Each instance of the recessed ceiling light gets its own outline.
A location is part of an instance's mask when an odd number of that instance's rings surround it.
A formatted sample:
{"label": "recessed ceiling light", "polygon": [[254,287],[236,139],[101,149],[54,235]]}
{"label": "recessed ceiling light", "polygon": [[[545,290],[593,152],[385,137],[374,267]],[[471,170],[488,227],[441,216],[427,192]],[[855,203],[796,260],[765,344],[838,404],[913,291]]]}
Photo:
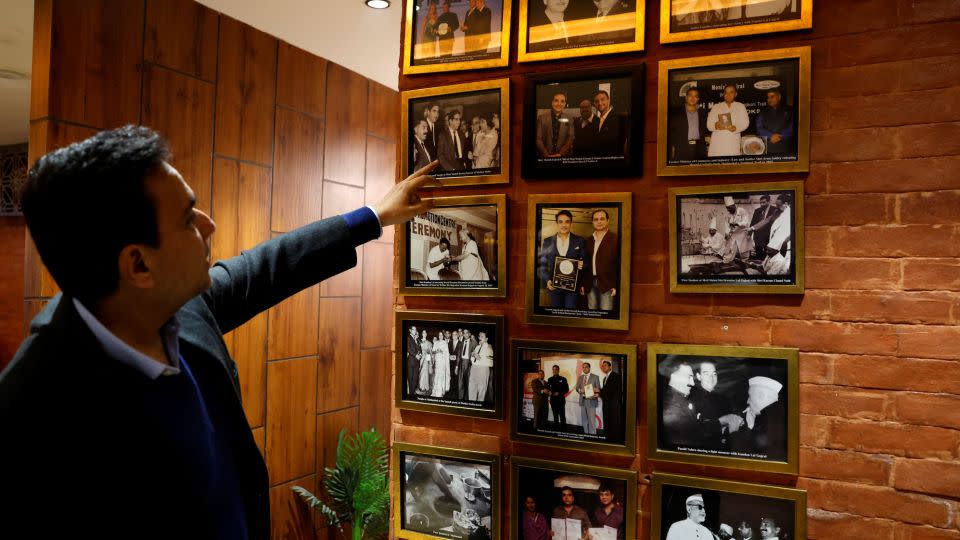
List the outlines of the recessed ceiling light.
{"label": "recessed ceiling light", "polygon": [[367,6],[376,9],[384,9],[389,8],[390,4],[389,0],[365,0]]}

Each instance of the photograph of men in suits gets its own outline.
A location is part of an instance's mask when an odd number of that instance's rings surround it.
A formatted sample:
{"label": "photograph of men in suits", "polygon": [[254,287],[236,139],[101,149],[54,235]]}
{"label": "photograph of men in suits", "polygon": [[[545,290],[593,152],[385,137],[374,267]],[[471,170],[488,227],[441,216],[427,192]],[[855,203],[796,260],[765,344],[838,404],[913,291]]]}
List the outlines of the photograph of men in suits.
{"label": "photograph of men in suits", "polygon": [[426,119],[421,119],[415,122],[413,130],[414,135],[413,140],[413,153],[411,161],[416,169],[422,168],[433,161],[433,156],[426,144],[429,127]]}
{"label": "photograph of men in suits", "polygon": [[547,418],[548,407],[548,403],[550,396],[550,389],[542,369],[537,372],[537,378],[532,381],[531,386],[533,393],[534,417],[534,425],[535,429],[541,429],[545,427]]}
{"label": "photograph of men in suits", "polygon": [[570,391],[567,379],[560,374],[560,369],[558,365],[552,365],[552,376],[547,380],[547,384],[550,391],[550,405],[554,424],[562,431],[566,429],[566,420],[565,411],[566,395]]}
{"label": "photograph of men in suits", "polygon": [[464,169],[464,159],[466,156],[464,149],[464,143],[459,129],[461,123],[462,115],[460,111],[456,109],[452,109],[446,113],[446,128],[441,130],[437,137],[437,158],[440,162],[440,169],[444,171],[459,171]]}
{"label": "photograph of men in suits", "polygon": [[700,106],[701,98],[701,90],[692,85],[686,90],[682,108],[673,111],[670,117],[668,139],[669,149],[668,160],[690,160],[707,159],[707,144],[706,139],[710,134],[707,125],[708,110]]}
{"label": "photograph of men in suits", "polygon": [[439,128],[437,124],[440,114],[440,108],[438,104],[433,103],[429,103],[424,107],[423,116],[427,123],[427,129],[423,140],[429,154],[436,160],[437,136],[437,132]]}
{"label": "photograph of men in suits", "polygon": [[[538,275],[542,288],[546,290],[550,307],[573,309],[578,308],[578,298],[583,293],[579,275],[582,271],[587,252],[585,239],[571,232],[573,221],[573,215],[569,210],[561,209],[556,214],[557,233],[544,238],[539,251],[538,262]],[[573,291],[555,287],[553,281],[556,257],[564,257],[577,260],[578,279]]]}
{"label": "photograph of men in suits", "polygon": [[619,245],[616,233],[609,230],[609,212],[604,209],[595,209],[592,215],[594,231],[592,235],[587,237],[586,250],[588,261],[585,284],[588,309],[593,310],[614,311],[615,307],[620,268]]}
{"label": "photograph of men in suits", "polygon": [[579,395],[579,403],[581,410],[581,424],[584,434],[596,435],[596,412],[599,402],[599,377],[595,374],[590,373],[590,363],[583,362],[581,373],[578,377],[575,389]]}
{"label": "photograph of men in suits", "polygon": [[600,367],[602,374],[600,378],[600,398],[602,406],[604,436],[608,442],[622,442],[625,438],[623,419],[623,397],[625,390],[621,373],[613,370],[613,366],[611,360],[602,360]]}
{"label": "photograph of men in suits", "polygon": [[609,93],[605,90],[598,90],[594,95],[593,101],[596,108],[598,119],[598,124],[596,142],[596,155],[601,156],[622,156],[629,157],[629,150],[627,144],[627,138],[629,130],[627,115],[618,112],[614,112]]}
{"label": "photograph of men in suits", "polygon": [[461,28],[465,34],[465,54],[486,53],[489,46],[491,26],[492,13],[490,8],[486,6],[485,0],[471,0],[469,9],[465,17]]}
{"label": "photograph of men in suits", "polygon": [[567,103],[567,95],[562,92],[556,92],[551,99],[551,108],[538,114],[536,126],[536,143],[538,156],[542,158],[557,158],[569,155],[573,147],[574,141],[574,136],[571,118],[564,113]]}

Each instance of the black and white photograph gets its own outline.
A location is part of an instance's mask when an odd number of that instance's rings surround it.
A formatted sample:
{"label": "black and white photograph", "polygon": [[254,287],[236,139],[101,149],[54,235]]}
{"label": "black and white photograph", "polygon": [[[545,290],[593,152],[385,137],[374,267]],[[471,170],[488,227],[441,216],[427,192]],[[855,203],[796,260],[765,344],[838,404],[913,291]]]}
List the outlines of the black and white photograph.
{"label": "black and white photograph", "polygon": [[643,64],[631,67],[531,75],[527,77],[525,90],[522,170],[524,178],[592,178],[606,176],[641,175],[642,137],[642,124],[635,115],[637,111],[642,112],[643,96]]}
{"label": "black and white photograph", "polygon": [[802,540],[806,538],[806,492],[795,489],[667,474],[653,474],[653,495],[652,538],[659,540],[691,540],[702,539],[741,540]]}
{"label": "black and white photograph", "polygon": [[515,367],[513,439],[543,444],[633,455],[635,451],[636,349],[635,345],[579,342],[514,340],[511,344]]}
{"label": "black and white photograph", "polygon": [[648,344],[650,402],[650,458],[715,464],[743,468],[753,468],[754,462],[763,462],[775,468],[796,466],[796,427],[798,423],[796,370],[798,354],[797,349]]}
{"label": "black and white photograph", "polygon": [[514,457],[512,463],[511,516],[511,537],[523,540],[623,540],[636,537],[636,472],[628,470],[603,468],[588,465],[545,461]]}
{"label": "black and white photograph", "polygon": [[666,0],[661,3],[661,43],[669,43],[776,32],[812,28],[812,0]]}
{"label": "black and white photograph", "polygon": [[405,42],[409,57],[405,58],[404,73],[411,74],[502,66],[507,65],[511,2],[502,0],[411,0],[407,4],[408,9]]}
{"label": "black and white photograph", "polygon": [[397,407],[440,412],[465,416],[500,417],[501,390],[498,386],[503,370],[503,319],[499,316],[464,314],[398,311],[396,323],[397,339]]}
{"label": "black and white photograph", "polygon": [[669,190],[671,222],[671,290],[678,292],[802,292],[802,232],[803,228],[802,189],[795,181],[786,183],[678,188]]}
{"label": "black and white photograph", "polygon": [[809,167],[809,47],[661,62],[659,118],[660,124],[658,174],[675,174],[789,172],[806,171]]}
{"label": "black and white photograph", "polygon": [[395,442],[394,458],[395,484],[398,492],[393,499],[398,503],[394,512],[395,535],[401,538],[416,538],[431,537],[464,540],[496,540],[499,536],[499,458],[493,454],[437,448]]}
{"label": "black and white photograph", "polygon": [[406,272],[401,285],[401,295],[504,296],[506,292],[504,263],[506,234],[506,195],[490,195],[485,196],[436,198],[432,209],[416,216],[406,225],[405,234],[401,240],[401,252],[404,258]]}
{"label": "black and white photograph", "polygon": [[631,193],[606,193],[601,194],[547,195],[530,195],[528,199],[529,209],[528,250],[527,309],[528,321],[535,323],[584,326],[596,328],[626,329],[628,323],[629,293],[630,207]]}
{"label": "black and white photograph", "polygon": [[508,79],[498,80],[403,92],[402,122],[402,145],[406,149],[402,154],[402,168],[410,174],[434,161],[439,161],[439,166],[430,174],[445,185],[464,185],[508,182],[509,121],[501,122],[501,118],[508,118]]}
{"label": "black and white photograph", "polygon": [[643,50],[644,3],[633,0],[520,0],[520,21],[519,62]]}

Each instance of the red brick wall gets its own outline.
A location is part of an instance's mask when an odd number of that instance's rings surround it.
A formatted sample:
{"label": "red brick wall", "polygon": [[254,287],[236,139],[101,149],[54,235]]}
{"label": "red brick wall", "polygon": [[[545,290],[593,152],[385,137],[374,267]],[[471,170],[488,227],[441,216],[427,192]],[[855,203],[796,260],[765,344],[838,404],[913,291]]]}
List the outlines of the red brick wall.
{"label": "red brick wall", "polygon": [[[801,351],[801,458],[799,479],[702,467],[654,464],[641,451],[633,461],[511,443],[507,421],[475,420],[394,410],[394,440],[633,468],[640,472],[639,537],[649,538],[650,496],[646,475],[656,470],[796,486],[809,491],[808,536],[815,539],[960,540],[960,258],[960,4],[954,0],[817,0],[814,9],[814,30],[669,46],[658,45],[659,2],[649,0],[647,6],[646,53],[513,65],[496,71],[401,77],[401,90],[506,76],[512,79],[513,175],[506,188],[463,188],[446,190],[445,194],[507,192],[509,199],[509,297],[505,300],[457,300],[397,297],[399,307],[505,313],[509,338],[557,338],[638,343],[659,342],[798,347]],[[684,180],[658,178],[655,173],[657,60],[803,45],[813,48],[811,162],[810,174],[707,177]],[[777,179],[804,179],[806,188],[806,294],[801,297],[765,296],[677,295],[668,292],[666,190],[671,186],[771,181]],[[626,333],[527,326],[523,321],[526,194],[565,191],[633,191],[634,199],[631,327]],[[520,114],[523,73],[640,62],[647,62],[645,170],[643,178],[612,181],[524,181],[520,176]],[[639,448],[645,448],[647,422],[640,414]],[[504,502],[504,535],[509,535],[509,509]]]}
{"label": "red brick wall", "polygon": [[25,220],[21,217],[0,217],[0,371],[9,362],[23,338],[23,277]]}

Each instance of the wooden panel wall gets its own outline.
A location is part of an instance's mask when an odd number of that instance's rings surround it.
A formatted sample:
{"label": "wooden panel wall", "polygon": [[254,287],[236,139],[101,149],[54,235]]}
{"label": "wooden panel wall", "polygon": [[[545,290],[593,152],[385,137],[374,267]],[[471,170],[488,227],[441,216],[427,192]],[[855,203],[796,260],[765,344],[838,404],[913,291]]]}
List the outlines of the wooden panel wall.
{"label": "wooden panel wall", "polygon": [[[512,182],[504,188],[448,188],[443,195],[507,193],[509,206],[509,286],[507,299],[463,299],[397,298],[398,307],[505,314],[508,338],[565,339],[638,343],[642,359],[648,342],[800,347],[801,353],[801,457],[799,478],[774,477],[710,468],[653,464],[642,449],[632,460],[511,443],[507,421],[474,420],[406,411],[394,413],[394,440],[629,468],[640,472],[639,538],[649,539],[650,510],[649,473],[655,470],[796,485],[809,491],[809,538],[936,539],[959,540],[960,446],[960,325],[960,242],[960,106],[960,10],[954,0],[815,0],[814,30],[662,46],[658,44],[660,0],[646,0],[646,52],[524,64],[494,70],[401,77],[401,90],[505,77],[511,78]],[[810,174],[704,177],[684,179],[658,178],[655,170],[657,62],[661,60],[804,45],[813,48],[812,164]],[[668,285],[666,192],[669,187],[800,179],[806,183],[807,291],[802,297],[670,294]],[[527,194],[629,190],[634,196],[631,324],[628,332],[528,326],[523,318]],[[520,175],[522,85],[525,74],[646,62],[644,174],[640,179],[526,182]],[[641,413],[637,435],[640,450],[646,446],[646,418]],[[508,538],[509,507],[503,503],[503,538]],[[641,390],[638,411],[647,403]],[[510,58],[517,58],[515,37]]]}
{"label": "wooden panel wall", "polygon": [[[174,164],[197,193],[199,206],[210,212],[218,227],[213,239],[214,258],[227,258],[285,231],[377,201],[396,180],[396,128],[398,97],[397,92],[189,0],[97,0],[91,5],[70,0],[37,0],[30,142],[30,162],[51,150],[125,123],[141,123],[157,129],[170,141]],[[387,388],[391,303],[392,232],[358,252],[358,267],[294,296],[224,337],[239,366],[245,412],[269,468],[274,538],[327,537],[320,521],[289,490],[295,484],[315,491],[323,468],[333,463],[340,428],[389,430],[389,395],[375,390]],[[57,290],[27,238],[23,275],[24,321],[28,321]],[[378,395],[360,404],[361,388]],[[376,332],[361,332],[365,320]]]}

